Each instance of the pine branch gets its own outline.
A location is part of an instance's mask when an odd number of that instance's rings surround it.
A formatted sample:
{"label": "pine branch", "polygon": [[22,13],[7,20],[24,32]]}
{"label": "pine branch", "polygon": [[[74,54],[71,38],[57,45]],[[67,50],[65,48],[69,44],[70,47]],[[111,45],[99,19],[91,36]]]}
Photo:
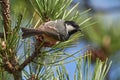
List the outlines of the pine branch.
{"label": "pine branch", "polygon": [[[0,0],[1,8],[2,15],[3,19],[3,22],[5,34],[8,38],[7,38],[9,42],[10,40],[10,43],[6,42],[8,43],[4,45],[9,45],[9,48],[7,48],[3,49],[3,54],[7,53],[6,54],[5,56],[1,56],[4,58],[2,58],[3,64],[3,66],[6,72],[7,71],[9,73],[13,74],[14,78],[14,80],[21,80],[22,78],[22,76],[21,71],[18,71],[18,66],[19,68],[18,60],[17,62],[16,56],[15,56],[11,53],[14,53],[14,47],[13,50],[11,50],[12,48],[10,44],[11,44],[11,41],[15,41],[7,36],[7,34],[8,36],[10,32],[11,34],[11,26],[10,11],[10,1],[8,0]],[[4,33],[0,33],[0,37],[3,38],[4,37]],[[12,37],[13,39],[13,36],[9,36]],[[12,54],[12,56],[9,55]]]}
{"label": "pine branch", "polygon": [[4,25],[5,33],[9,32],[10,30],[10,21],[11,23],[10,14],[10,5],[9,0],[0,0],[1,2],[2,13]]}

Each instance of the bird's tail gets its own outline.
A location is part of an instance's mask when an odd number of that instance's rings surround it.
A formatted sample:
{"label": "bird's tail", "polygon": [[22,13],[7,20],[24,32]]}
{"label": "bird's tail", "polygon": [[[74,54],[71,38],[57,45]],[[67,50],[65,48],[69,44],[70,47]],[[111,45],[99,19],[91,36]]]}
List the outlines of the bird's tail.
{"label": "bird's tail", "polygon": [[21,29],[23,33],[22,36],[23,39],[29,37],[41,34],[43,32],[41,31],[36,29],[24,28],[22,27]]}

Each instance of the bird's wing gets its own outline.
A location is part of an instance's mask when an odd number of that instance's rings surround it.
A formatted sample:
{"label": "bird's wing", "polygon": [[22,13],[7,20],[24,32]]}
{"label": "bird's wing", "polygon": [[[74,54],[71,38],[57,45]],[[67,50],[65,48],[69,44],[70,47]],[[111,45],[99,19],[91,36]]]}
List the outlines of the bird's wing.
{"label": "bird's wing", "polygon": [[60,41],[59,33],[58,32],[55,27],[54,27],[50,25],[41,25],[39,29],[44,32],[44,34],[54,38]]}

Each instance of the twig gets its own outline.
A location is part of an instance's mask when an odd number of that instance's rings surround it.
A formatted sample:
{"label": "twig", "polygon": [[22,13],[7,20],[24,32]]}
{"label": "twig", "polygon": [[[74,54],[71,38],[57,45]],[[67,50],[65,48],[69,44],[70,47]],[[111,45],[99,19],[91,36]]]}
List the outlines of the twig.
{"label": "twig", "polygon": [[18,70],[20,71],[24,69],[24,67],[34,60],[40,53],[41,55],[40,49],[43,47],[44,43],[40,46],[38,45],[40,44],[39,41],[36,41],[35,50],[31,55],[32,56],[30,56],[19,66]]}
{"label": "twig", "polygon": [[[18,70],[20,71],[24,69],[23,68],[31,62],[38,56],[38,52],[34,51],[36,52],[31,53],[33,54],[27,58],[20,66]],[[40,54],[40,53],[39,52],[39,54]]]}

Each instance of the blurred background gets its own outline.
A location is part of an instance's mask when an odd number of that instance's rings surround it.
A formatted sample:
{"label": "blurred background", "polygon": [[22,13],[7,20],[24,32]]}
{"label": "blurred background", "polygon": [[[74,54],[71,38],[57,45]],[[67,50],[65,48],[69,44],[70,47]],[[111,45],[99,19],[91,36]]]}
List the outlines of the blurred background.
{"label": "blurred background", "polygon": [[[112,61],[112,65],[110,70],[107,76],[106,80],[120,80],[120,61],[120,40],[119,42],[120,36],[120,0],[73,0],[73,2],[71,5],[71,6],[79,2],[79,10],[80,12],[84,11],[88,9],[92,9],[84,16],[92,17],[92,20],[89,21],[85,24],[84,24],[80,26],[85,26],[90,25],[82,30],[83,34],[84,32],[84,37],[79,41],[79,45],[76,45],[76,49],[78,48],[82,48],[85,46],[89,45],[91,46],[87,49],[92,51],[92,59],[93,63],[95,62],[96,58],[101,58],[99,59],[104,60],[107,58],[110,60],[108,61]],[[24,7],[32,8],[25,14],[27,18],[24,19],[28,19],[29,19],[32,13],[33,9],[29,4],[30,4],[29,1],[25,0],[20,0],[18,1],[14,0],[10,0],[13,8],[13,12],[19,13],[23,13],[25,12],[23,11],[28,9]],[[72,77],[72,73],[75,66],[73,64],[75,63],[71,63],[65,66],[68,67],[68,71],[71,75]],[[74,51],[75,49],[71,49],[67,51],[71,51],[70,50]],[[23,23],[27,23],[28,20],[24,20],[26,21]],[[95,21],[95,24],[91,25],[88,24],[94,23]],[[14,15],[13,20],[16,15]],[[0,24],[2,23],[1,21]],[[0,30],[2,30],[1,28]],[[14,26],[14,23],[13,24]],[[72,67],[69,67],[70,66]]]}
{"label": "blurred background", "polygon": [[[85,35],[83,36],[85,36],[83,40],[79,40],[90,44],[90,50],[92,50],[92,56],[93,62],[97,56],[98,57],[102,60],[106,59],[104,58],[109,58],[107,59],[112,60],[112,65],[110,70],[107,76],[107,79],[105,80],[120,80],[120,62],[119,63],[120,57],[120,40],[119,42],[120,36],[120,5],[120,0],[78,0],[74,0],[74,3],[80,2],[80,11],[88,9],[92,9],[91,10],[88,14],[88,15],[93,17],[93,21],[94,21],[98,22],[90,27],[87,27],[84,31]],[[91,20],[90,22],[92,22]]]}

